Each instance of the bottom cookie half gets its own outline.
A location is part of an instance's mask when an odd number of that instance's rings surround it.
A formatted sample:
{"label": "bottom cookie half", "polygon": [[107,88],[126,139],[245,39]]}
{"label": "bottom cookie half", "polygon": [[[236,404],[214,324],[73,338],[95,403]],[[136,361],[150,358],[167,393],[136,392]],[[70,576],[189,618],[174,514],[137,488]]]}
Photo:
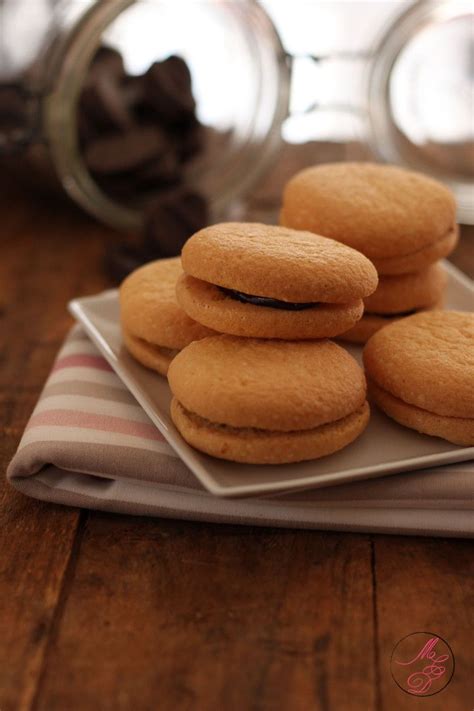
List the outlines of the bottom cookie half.
{"label": "bottom cookie half", "polygon": [[388,392],[369,379],[368,383],[369,391],[372,401],[389,416],[400,424],[424,434],[440,437],[458,445],[467,446],[474,445],[474,419],[455,417],[450,417],[436,414],[407,403]]}
{"label": "bottom cookie half", "polygon": [[151,343],[135,336],[123,329],[122,336],[127,349],[138,362],[148,368],[156,371],[161,375],[166,376],[171,362],[179,351],[162,347]]}
{"label": "bottom cookie half", "polygon": [[174,398],[171,404],[171,416],[175,425],[187,443],[199,450],[215,457],[231,461],[254,464],[282,464],[320,458],[340,450],[356,439],[364,430],[369,420],[370,410],[367,401],[355,412],[339,420],[312,429],[287,432],[281,432],[249,428],[235,428],[224,425],[215,424],[188,411]]}

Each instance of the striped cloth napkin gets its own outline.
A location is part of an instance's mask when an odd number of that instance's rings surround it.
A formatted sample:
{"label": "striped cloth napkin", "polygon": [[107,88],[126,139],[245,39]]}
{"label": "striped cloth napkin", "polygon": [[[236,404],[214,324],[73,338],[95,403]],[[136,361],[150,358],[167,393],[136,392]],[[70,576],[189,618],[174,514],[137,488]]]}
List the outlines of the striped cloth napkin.
{"label": "striped cloth napkin", "polygon": [[401,474],[378,479],[316,490],[256,499],[220,499],[207,492],[177,456],[82,330],[76,325],[65,341],[7,472],[10,483],[22,493],[47,501],[110,511],[217,522],[338,530],[470,537],[474,536],[474,467],[471,463]]}

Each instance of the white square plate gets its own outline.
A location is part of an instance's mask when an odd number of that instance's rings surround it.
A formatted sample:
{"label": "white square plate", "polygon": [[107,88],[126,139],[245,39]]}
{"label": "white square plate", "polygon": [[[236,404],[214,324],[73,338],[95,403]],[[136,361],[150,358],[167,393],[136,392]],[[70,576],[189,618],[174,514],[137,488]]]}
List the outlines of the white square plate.
{"label": "white square plate", "polygon": [[[276,465],[245,465],[228,462],[205,455],[191,448],[181,437],[170,419],[169,406],[171,395],[166,379],[143,367],[133,360],[123,346],[119,322],[118,291],[112,290],[95,296],[76,299],[69,304],[70,313],[81,323],[92,340],[170,444],[207,490],[219,496],[236,496],[264,494],[306,488],[315,488],[433,466],[468,460],[474,457],[474,449],[457,446],[438,438],[422,435],[399,425],[387,417],[373,406],[370,422],[364,433],[353,443],[341,451],[321,459],[296,464]],[[473,305],[473,289],[470,281],[450,264],[446,263],[449,279],[446,303],[446,308],[470,311]],[[361,348],[349,346],[348,350],[360,360]]]}

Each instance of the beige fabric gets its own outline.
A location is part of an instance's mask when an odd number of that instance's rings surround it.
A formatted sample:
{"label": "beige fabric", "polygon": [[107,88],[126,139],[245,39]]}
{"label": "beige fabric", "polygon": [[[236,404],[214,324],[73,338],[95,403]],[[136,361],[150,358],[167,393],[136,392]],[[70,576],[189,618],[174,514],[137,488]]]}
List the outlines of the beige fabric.
{"label": "beige fabric", "polygon": [[348,531],[467,537],[474,537],[474,468],[472,463],[407,473],[340,486],[262,499],[219,499],[205,491],[157,431],[143,411],[82,332],[76,328],[63,346],[17,451],[8,469],[8,477],[12,485],[24,494],[55,503],[125,513],[217,522]]}

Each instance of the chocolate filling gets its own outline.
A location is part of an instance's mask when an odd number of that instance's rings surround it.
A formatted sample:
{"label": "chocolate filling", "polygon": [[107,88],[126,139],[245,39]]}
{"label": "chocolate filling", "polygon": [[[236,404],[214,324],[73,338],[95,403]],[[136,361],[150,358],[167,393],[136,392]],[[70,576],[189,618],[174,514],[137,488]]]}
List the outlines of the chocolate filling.
{"label": "chocolate filling", "polygon": [[233,299],[245,303],[249,303],[254,305],[291,311],[298,311],[308,309],[313,307],[317,304],[314,302],[304,302],[300,303],[294,302],[288,302],[266,297],[251,295],[238,291],[221,287],[219,287],[221,291]]}

